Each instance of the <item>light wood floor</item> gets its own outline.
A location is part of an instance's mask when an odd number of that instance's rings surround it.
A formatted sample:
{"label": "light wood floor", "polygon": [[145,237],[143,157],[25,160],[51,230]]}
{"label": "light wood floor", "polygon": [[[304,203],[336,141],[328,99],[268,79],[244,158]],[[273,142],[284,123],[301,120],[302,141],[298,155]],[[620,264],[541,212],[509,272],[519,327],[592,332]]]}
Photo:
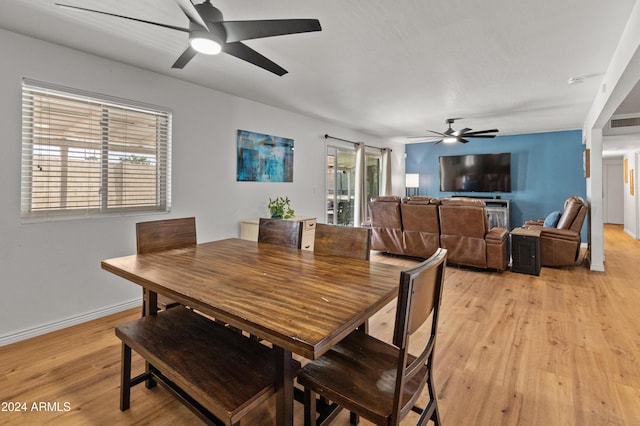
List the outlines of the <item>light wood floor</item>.
{"label": "light wood floor", "polygon": [[[435,383],[443,424],[450,425],[640,425],[640,258],[640,242],[630,239],[619,226],[607,225],[605,231],[606,273],[591,272],[585,267],[543,268],[540,277],[511,273],[480,272],[447,267],[440,329],[436,350]],[[136,309],[0,348],[0,399],[1,403],[26,402],[27,412],[0,412],[0,424],[121,425],[145,424],[164,425],[201,424],[199,420],[161,388],[148,390],[141,385],[133,389],[131,409],[123,413],[118,409],[120,345],[112,330],[115,325],[137,317]],[[386,339],[390,337],[395,309],[393,302],[371,320],[371,333]],[[273,424],[273,410],[266,406],[246,419],[245,425]],[[371,260],[410,265],[413,261],[376,254]],[[34,403],[48,402],[51,410],[59,402],[59,412],[32,411]],[[295,424],[302,424],[302,409],[297,402]],[[344,412],[335,425],[349,424]],[[134,368],[142,369],[142,362],[135,356]],[[414,418],[407,418],[403,424],[411,424]]]}

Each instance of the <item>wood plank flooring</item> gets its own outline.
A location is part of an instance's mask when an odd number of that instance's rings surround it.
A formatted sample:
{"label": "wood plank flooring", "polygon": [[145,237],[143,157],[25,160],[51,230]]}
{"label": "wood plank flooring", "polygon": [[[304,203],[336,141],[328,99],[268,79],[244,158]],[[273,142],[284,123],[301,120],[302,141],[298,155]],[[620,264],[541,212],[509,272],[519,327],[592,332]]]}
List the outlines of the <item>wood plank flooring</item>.
{"label": "wood plank flooring", "polygon": [[[638,318],[640,300],[640,244],[623,233],[621,226],[607,225],[605,229],[606,273],[591,272],[584,266],[561,268],[543,268],[539,277],[507,272],[499,273],[447,267],[440,328],[436,350],[435,383],[443,424],[455,425],[640,425],[640,324]],[[133,389],[131,409],[123,413],[118,409],[120,354],[120,342],[114,335],[114,326],[139,316],[135,309],[0,348],[0,425],[44,424],[61,425],[199,425],[201,421],[160,387],[148,391],[143,385]],[[394,302],[371,319],[371,333],[390,340],[395,311]],[[243,425],[270,425],[274,423],[273,400],[245,419]],[[372,261],[411,265],[412,260],[375,254]],[[295,403],[295,424],[302,424],[302,407]],[[25,402],[26,411],[5,412],[15,404]],[[348,425],[348,413],[343,413],[334,424]],[[134,353],[134,369],[142,370],[143,362]],[[411,415],[402,424],[414,424],[416,418]]]}

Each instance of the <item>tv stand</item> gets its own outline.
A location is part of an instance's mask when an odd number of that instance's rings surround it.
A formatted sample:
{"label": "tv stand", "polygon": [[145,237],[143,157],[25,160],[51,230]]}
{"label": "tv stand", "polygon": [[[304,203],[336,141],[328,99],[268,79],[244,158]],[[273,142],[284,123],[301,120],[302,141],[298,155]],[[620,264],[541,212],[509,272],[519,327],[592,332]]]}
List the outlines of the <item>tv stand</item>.
{"label": "tv stand", "polygon": [[489,196],[471,195],[453,195],[450,197],[455,198],[469,198],[486,200],[488,199],[489,200],[498,199],[497,196]]}
{"label": "tv stand", "polygon": [[490,228],[499,227],[506,228],[507,230],[511,230],[510,221],[510,206],[511,200],[499,199],[495,199],[485,199],[486,209]]}

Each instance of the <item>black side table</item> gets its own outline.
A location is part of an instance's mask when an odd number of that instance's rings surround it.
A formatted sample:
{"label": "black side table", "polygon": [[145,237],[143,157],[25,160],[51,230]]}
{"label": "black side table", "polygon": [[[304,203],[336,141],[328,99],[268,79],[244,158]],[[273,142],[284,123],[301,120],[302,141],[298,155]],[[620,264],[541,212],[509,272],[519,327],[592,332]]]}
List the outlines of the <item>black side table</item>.
{"label": "black side table", "polygon": [[541,267],[540,260],[540,243],[539,243],[541,231],[532,229],[520,228],[515,228],[511,233],[511,248],[512,260],[511,271],[516,272],[539,276]]}

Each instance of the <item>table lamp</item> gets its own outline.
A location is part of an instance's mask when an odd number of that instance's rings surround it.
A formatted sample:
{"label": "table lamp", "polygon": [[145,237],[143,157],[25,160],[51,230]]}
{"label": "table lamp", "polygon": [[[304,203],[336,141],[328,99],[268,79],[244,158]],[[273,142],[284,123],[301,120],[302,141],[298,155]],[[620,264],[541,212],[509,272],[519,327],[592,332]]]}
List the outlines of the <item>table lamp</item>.
{"label": "table lamp", "polygon": [[419,173],[406,173],[406,180],[405,184],[406,190],[406,196],[411,197],[409,196],[414,196],[418,195],[419,181]]}

